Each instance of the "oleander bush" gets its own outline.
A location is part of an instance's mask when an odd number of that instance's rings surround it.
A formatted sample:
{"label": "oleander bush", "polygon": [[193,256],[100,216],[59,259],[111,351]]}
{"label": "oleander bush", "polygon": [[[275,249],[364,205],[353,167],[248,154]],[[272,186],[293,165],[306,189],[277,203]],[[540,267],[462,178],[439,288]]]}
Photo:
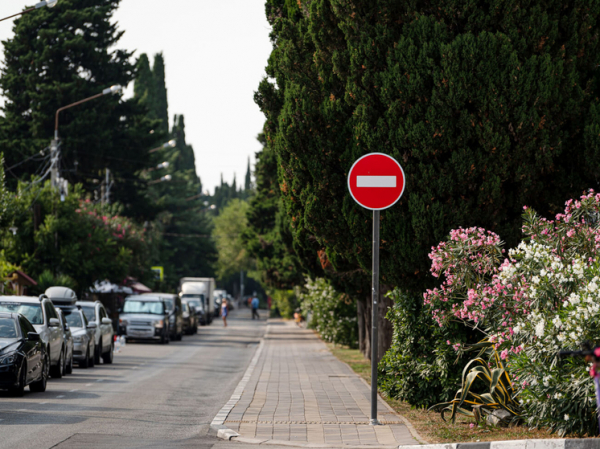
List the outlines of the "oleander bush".
{"label": "oleander bush", "polygon": [[354,348],[358,348],[358,329],[356,303],[345,295],[337,292],[324,278],[317,278],[314,280],[308,279],[303,293],[300,294],[300,302],[303,316],[310,316],[308,326],[316,330],[325,341]]}
{"label": "oleander bush", "polygon": [[[520,407],[520,416],[528,426],[549,428],[561,434],[596,435],[598,431],[593,383],[589,375],[589,366],[581,359],[562,359],[557,355],[560,349],[579,349],[583,341],[598,343],[600,332],[600,202],[600,194],[590,191],[578,200],[568,200],[564,213],[557,215],[554,220],[547,220],[525,206],[523,216],[523,241],[504,258],[503,244],[498,235],[480,228],[459,229],[452,231],[447,241],[441,243],[431,252],[432,274],[443,279],[441,287],[425,291],[424,302],[432,317],[442,329],[459,322],[478,333],[494,346],[502,361]],[[446,343],[460,354],[469,347],[462,342],[451,339]],[[470,406],[481,404],[476,401]]]}

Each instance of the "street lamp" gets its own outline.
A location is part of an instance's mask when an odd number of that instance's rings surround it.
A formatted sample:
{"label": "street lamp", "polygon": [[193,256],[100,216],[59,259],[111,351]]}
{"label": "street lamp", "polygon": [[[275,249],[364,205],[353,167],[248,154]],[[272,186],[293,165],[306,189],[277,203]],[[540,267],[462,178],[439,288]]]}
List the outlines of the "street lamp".
{"label": "street lamp", "polygon": [[58,0],[43,0],[36,4],[35,6],[18,13],[1,19],[0,20],[1,21],[7,20],[14,17],[39,9],[46,6],[51,8],[55,6],[57,4]]}
{"label": "street lamp", "polygon": [[165,143],[159,147],[149,150],[149,153],[152,153],[158,151],[162,149],[170,148],[174,148],[176,145],[176,140],[174,139],[171,140]]}
{"label": "street lamp", "polygon": [[150,185],[162,182],[170,181],[172,180],[172,176],[169,174],[166,175],[156,180],[148,182],[148,185]]}
{"label": "street lamp", "polygon": [[[123,87],[119,85],[114,85],[105,89],[100,93],[57,109],[55,116],[55,125],[54,138],[51,145],[51,183],[53,187],[58,187],[58,160],[59,156],[58,151],[58,139],[59,113],[65,110],[108,94],[114,94],[122,92]],[[52,1],[56,3],[57,0],[45,0],[47,4]]]}

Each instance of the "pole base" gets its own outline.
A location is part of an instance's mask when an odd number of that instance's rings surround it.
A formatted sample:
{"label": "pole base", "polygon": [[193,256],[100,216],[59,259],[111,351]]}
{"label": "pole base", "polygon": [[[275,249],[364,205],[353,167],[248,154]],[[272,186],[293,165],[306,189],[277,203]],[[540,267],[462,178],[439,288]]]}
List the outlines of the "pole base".
{"label": "pole base", "polygon": [[374,426],[376,426],[381,425],[379,421],[376,419],[370,419],[369,425]]}

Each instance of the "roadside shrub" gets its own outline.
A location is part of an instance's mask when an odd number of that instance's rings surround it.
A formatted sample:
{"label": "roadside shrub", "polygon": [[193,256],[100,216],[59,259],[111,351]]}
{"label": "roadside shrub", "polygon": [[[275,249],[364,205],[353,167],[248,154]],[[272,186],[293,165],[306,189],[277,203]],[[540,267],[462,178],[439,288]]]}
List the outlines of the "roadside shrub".
{"label": "roadside shrub", "polygon": [[268,291],[268,293],[272,299],[272,303],[271,312],[275,314],[276,310],[282,318],[289,319],[293,318],[294,312],[299,307],[299,302],[295,290],[277,290]]}
{"label": "roadside shrub", "polygon": [[[561,349],[578,349],[583,341],[597,342],[600,334],[600,268],[598,257],[600,250],[600,195],[591,191],[578,200],[566,202],[565,214],[558,214],[554,220],[547,220],[526,207],[523,215],[525,240],[508,252],[508,257],[501,264],[498,257],[489,257],[501,253],[502,242],[495,234],[479,229],[454,230],[447,241],[441,243],[431,252],[432,274],[445,277],[441,288],[426,291],[424,298],[431,314],[441,327],[453,325],[457,320],[478,332],[494,345],[509,372],[518,395],[523,417],[530,426],[547,427],[563,435],[570,433],[594,435],[598,432],[593,384],[588,374],[589,366],[581,360],[560,360],[557,353]],[[458,352],[465,346],[460,342],[449,342]]]}
{"label": "roadside shrub", "polygon": [[403,400],[416,407],[428,407],[438,402],[450,401],[460,384],[460,376],[464,362],[447,343],[448,338],[463,342],[469,341],[469,330],[457,323],[452,326],[440,327],[432,318],[428,310],[424,308],[422,299],[396,288],[387,294],[395,302],[394,307],[388,310],[387,319],[391,321],[394,331],[392,345],[379,363],[379,372],[380,390],[387,396]]}
{"label": "roadside shrub", "polygon": [[315,329],[325,341],[356,348],[358,347],[358,329],[356,304],[345,295],[336,292],[330,284],[324,278],[318,278],[314,280],[307,280],[305,287],[305,292],[300,295],[301,310],[304,316],[310,316],[309,327]]}

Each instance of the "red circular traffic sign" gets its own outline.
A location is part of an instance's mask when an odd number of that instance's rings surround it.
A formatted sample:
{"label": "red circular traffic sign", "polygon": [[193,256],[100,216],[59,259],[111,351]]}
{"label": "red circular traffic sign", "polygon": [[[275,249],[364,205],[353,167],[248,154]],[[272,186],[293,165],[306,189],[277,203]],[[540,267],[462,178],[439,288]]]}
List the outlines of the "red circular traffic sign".
{"label": "red circular traffic sign", "polygon": [[348,187],[353,198],[358,204],[365,208],[372,210],[382,210],[390,207],[396,203],[402,195],[405,187],[405,176],[402,168],[396,160],[388,155],[381,153],[371,153],[361,157],[355,162],[350,170],[348,177]]}

